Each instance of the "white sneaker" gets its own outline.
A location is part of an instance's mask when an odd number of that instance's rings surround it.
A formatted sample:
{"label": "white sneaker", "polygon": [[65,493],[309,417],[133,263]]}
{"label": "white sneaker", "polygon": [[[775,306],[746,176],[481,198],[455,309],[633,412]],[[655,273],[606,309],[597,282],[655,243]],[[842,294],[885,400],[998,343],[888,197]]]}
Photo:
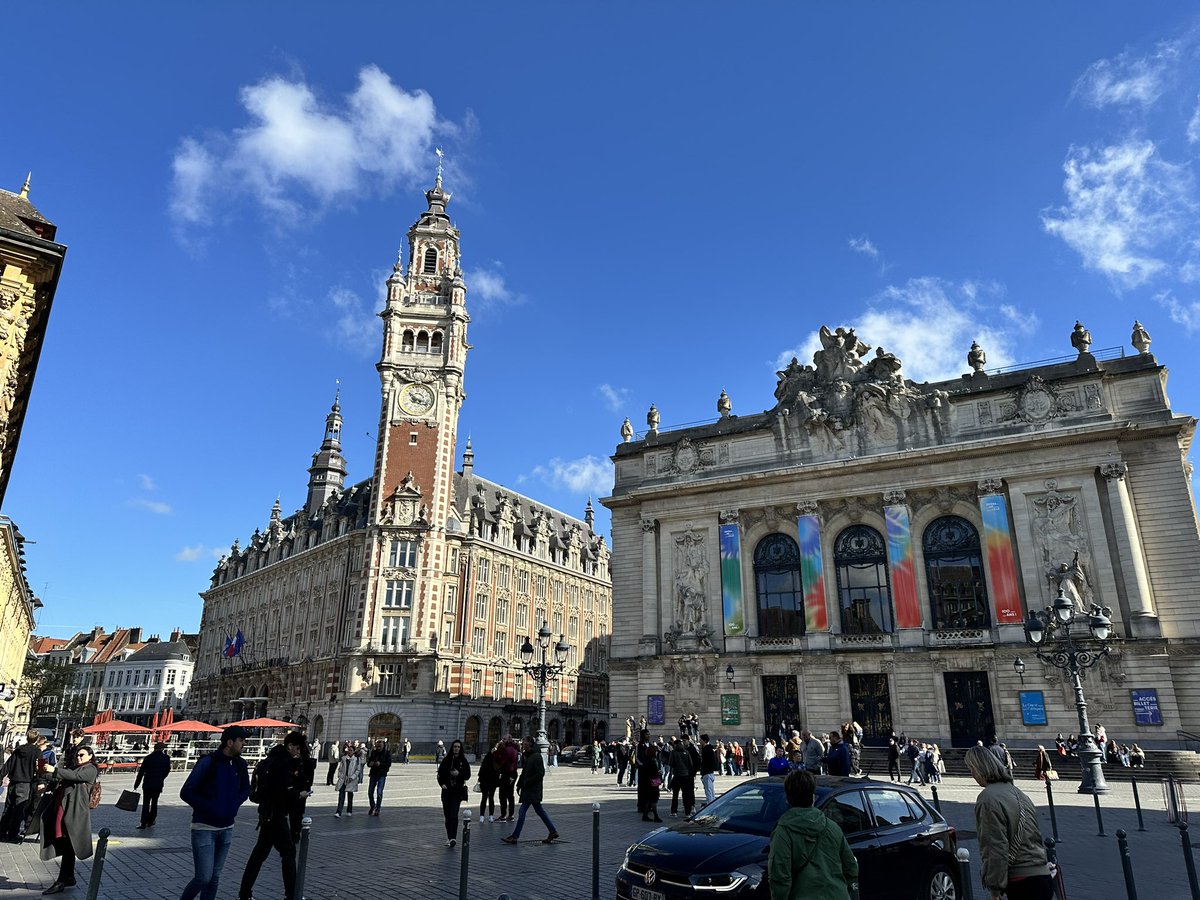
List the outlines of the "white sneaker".
{"label": "white sneaker", "polygon": [[[494,823],[494,817],[493,815],[489,815],[486,820],[490,823]],[[482,817],[481,820],[482,822]]]}
{"label": "white sneaker", "polygon": [[335,813],[335,817],[340,819],[342,814],[339,811],[339,813]]}
{"label": "white sneaker", "polygon": [[480,824],[484,823],[484,817],[485,816],[481,815],[479,817],[479,822]]}
{"label": "white sneaker", "polygon": [[351,810],[347,812],[347,816],[352,816],[353,814],[352,810]]}

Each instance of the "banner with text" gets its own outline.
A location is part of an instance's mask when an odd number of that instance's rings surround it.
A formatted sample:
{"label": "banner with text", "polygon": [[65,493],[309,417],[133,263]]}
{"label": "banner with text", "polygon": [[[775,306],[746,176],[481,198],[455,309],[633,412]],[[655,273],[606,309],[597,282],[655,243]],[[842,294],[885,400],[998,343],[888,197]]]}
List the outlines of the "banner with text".
{"label": "banner with text", "polygon": [[798,542],[801,555],[801,569],[802,581],[805,593],[804,602],[807,631],[828,631],[827,605],[823,575],[823,563],[820,536],[820,523],[817,515],[800,515],[797,520]]}
{"label": "banner with text", "polygon": [[724,631],[726,635],[741,635],[745,633],[745,622],[742,598],[742,583],[740,559],[740,544],[739,527],[735,524],[724,524],[719,527],[722,596]]}
{"label": "banner with text", "polygon": [[1023,621],[1019,592],[1019,586],[1011,537],[1008,525],[1008,514],[1006,498],[998,493],[980,497],[984,544],[993,588],[993,604],[997,624],[1018,624]]}
{"label": "banner with text", "polygon": [[902,505],[884,507],[888,547],[889,569],[897,627],[902,628],[920,628],[922,620],[915,578],[910,519],[907,507]]}

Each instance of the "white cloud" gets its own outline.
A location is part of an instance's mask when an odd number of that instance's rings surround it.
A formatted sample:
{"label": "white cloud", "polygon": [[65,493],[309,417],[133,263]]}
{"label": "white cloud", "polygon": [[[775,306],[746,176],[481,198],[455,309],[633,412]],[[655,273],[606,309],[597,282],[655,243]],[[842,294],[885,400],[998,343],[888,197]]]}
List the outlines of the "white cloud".
{"label": "white cloud", "polygon": [[472,305],[475,311],[495,310],[503,307],[523,304],[527,299],[523,294],[514,291],[507,285],[503,271],[503,264],[497,260],[488,265],[464,273],[464,278],[472,299],[476,301]]}
{"label": "white cloud", "polygon": [[1072,147],[1064,164],[1066,205],[1043,213],[1043,226],[1048,233],[1058,236],[1079,253],[1085,266],[1107,275],[1123,286],[1133,287],[1144,283],[1165,269],[1166,263],[1159,254],[1169,249],[1162,245],[1184,228],[1187,214],[1194,208],[1192,176],[1185,167],[1162,160],[1153,141],[1131,137],[1124,142],[1097,149]]}
{"label": "white cloud", "polygon": [[305,81],[273,76],[241,90],[241,102],[251,121],[242,127],[203,138],[183,138],[174,157],[170,212],[183,225],[205,225],[211,221],[213,209],[235,195],[247,195],[277,222],[290,225],[305,212],[318,211],[338,201],[372,192],[385,193],[397,184],[428,180],[432,171],[434,137],[455,135],[458,127],[438,119],[432,98],[425,91],[404,91],[374,64],[360,69],[357,88],[340,104],[325,103]]}
{"label": "white cloud", "polygon": [[1156,300],[1166,309],[1172,321],[1181,326],[1190,334],[1200,330],[1200,302],[1194,301],[1187,303],[1181,301],[1170,291],[1164,291],[1154,296]]}
{"label": "white cloud", "polygon": [[1110,59],[1102,59],[1092,64],[1076,82],[1073,94],[1095,108],[1102,108],[1110,105],[1142,107],[1149,106],[1156,102],[1165,90],[1175,64],[1179,60],[1184,47],[1184,41],[1174,40],[1160,43],[1149,54],[1139,55],[1126,51]]}
{"label": "white cloud", "polygon": [[606,383],[602,383],[597,389],[598,394],[599,393],[610,410],[615,413],[620,412],[632,393],[631,389],[626,388],[614,387]]}
{"label": "white cloud", "polygon": [[878,259],[880,255],[879,250],[867,236],[864,235],[858,238],[850,238],[847,243],[851,249],[872,259]]}
{"label": "white cloud", "polygon": [[332,336],[339,345],[366,355],[378,352],[382,332],[378,317],[368,303],[352,290],[342,287],[330,289],[327,299],[334,309],[335,318]]}
{"label": "white cloud", "polygon": [[156,483],[150,475],[142,473],[138,473],[137,478],[140,486],[143,490],[152,491],[156,489]]}
{"label": "white cloud", "polygon": [[552,487],[581,495],[595,496],[606,495],[611,492],[614,482],[613,467],[610,460],[589,455],[573,460],[552,459],[545,465],[536,466],[531,474]]}
{"label": "white cloud", "polygon": [[[862,314],[848,322],[831,323],[831,328],[838,325],[853,326],[860,339],[874,346],[882,345],[902,360],[905,376],[916,381],[955,379],[969,370],[966,357],[972,342],[977,341],[987,353],[989,369],[1015,363],[1014,348],[1037,320],[1032,315],[1023,313],[1010,304],[997,304],[1004,291],[999,284],[968,281],[957,283],[934,277],[910,279],[905,285],[886,287]],[[818,334],[814,332],[798,345],[781,353],[775,362],[776,369],[783,370],[793,356],[806,365],[811,363],[813,355],[821,347]]]}
{"label": "white cloud", "polygon": [[1195,143],[1200,142],[1200,98],[1198,96],[1195,107],[1186,127],[1186,135],[1189,143]]}
{"label": "white cloud", "polygon": [[133,498],[127,501],[127,505],[131,507],[145,510],[158,515],[167,515],[172,513],[172,507],[166,502],[144,498]]}
{"label": "white cloud", "polygon": [[205,549],[203,544],[197,544],[193,546],[184,546],[175,556],[175,560],[183,562],[193,562],[201,558]]}

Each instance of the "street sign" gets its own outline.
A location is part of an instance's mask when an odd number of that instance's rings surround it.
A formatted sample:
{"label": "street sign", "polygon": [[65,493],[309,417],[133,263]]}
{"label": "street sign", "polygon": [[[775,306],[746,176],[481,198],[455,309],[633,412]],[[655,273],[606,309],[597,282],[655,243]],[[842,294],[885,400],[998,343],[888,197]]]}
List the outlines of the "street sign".
{"label": "street sign", "polygon": [[1020,691],[1020,702],[1023,724],[1027,726],[1032,725],[1047,725],[1047,719],[1043,691]]}
{"label": "street sign", "polygon": [[1135,725],[1161,726],[1163,723],[1156,689],[1135,689],[1130,691],[1135,721]]}
{"label": "street sign", "polygon": [[740,708],[740,696],[737,694],[721,694],[721,721],[723,725],[741,725]]}
{"label": "street sign", "polygon": [[665,721],[665,699],[664,695],[648,695],[647,700],[647,724],[652,725],[662,725]]}

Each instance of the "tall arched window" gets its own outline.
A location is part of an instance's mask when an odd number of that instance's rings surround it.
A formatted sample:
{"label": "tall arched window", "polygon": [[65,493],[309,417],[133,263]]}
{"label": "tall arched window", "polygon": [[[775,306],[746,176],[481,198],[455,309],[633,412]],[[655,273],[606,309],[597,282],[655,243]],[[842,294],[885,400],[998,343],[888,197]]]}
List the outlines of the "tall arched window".
{"label": "tall arched window", "polygon": [[431,337],[430,342],[430,353],[439,354],[442,352],[443,336],[441,332],[434,332]]}
{"label": "tall arched window", "polygon": [[936,629],[979,629],[989,627],[988,600],[978,532],[970,522],[959,516],[943,516],[928,524],[923,536],[923,547],[930,597],[932,625]]}
{"label": "tall arched window", "polygon": [[842,531],[834,542],[834,559],[843,633],[858,634],[889,632],[894,631],[894,623],[884,539],[878,531],[866,525],[854,525]]}
{"label": "tall arched window", "polygon": [[805,622],[801,573],[801,557],[796,541],[784,534],[775,533],[764,537],[754,550],[754,564],[758,610],[759,634],[763,637],[787,637],[804,635]]}
{"label": "tall arched window", "polygon": [[423,274],[436,274],[437,268],[437,250],[433,247],[429,247],[425,250],[423,264]]}
{"label": "tall arched window", "polygon": [[410,329],[408,329],[403,332],[402,339],[402,351],[411,352],[414,350],[414,332]]}

